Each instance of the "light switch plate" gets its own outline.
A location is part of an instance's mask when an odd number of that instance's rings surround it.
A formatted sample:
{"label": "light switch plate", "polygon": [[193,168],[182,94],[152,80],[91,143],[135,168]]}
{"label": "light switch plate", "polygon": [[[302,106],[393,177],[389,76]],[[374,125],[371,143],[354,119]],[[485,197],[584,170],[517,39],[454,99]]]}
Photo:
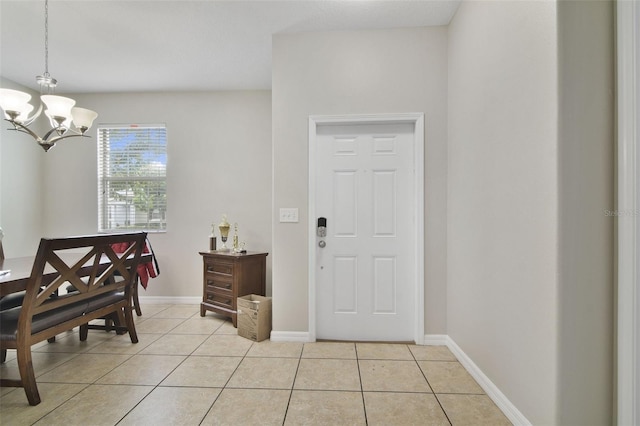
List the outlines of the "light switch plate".
{"label": "light switch plate", "polygon": [[279,212],[280,222],[283,223],[295,223],[299,222],[298,209],[299,208],[280,208]]}

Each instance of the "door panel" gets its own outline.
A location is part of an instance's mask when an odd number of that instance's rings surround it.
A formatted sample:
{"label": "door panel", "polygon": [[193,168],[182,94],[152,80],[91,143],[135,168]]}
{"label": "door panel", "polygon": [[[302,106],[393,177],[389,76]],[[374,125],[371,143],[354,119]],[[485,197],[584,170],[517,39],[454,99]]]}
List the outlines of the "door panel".
{"label": "door panel", "polygon": [[396,282],[396,276],[395,257],[374,257],[374,307],[373,311],[375,314],[388,313],[396,314],[396,295],[397,291]]}
{"label": "door panel", "polygon": [[334,256],[333,299],[334,313],[357,313],[357,257],[353,256]]}
{"label": "door panel", "polygon": [[396,188],[396,174],[395,170],[381,170],[377,171],[373,171],[373,217],[374,223],[373,232],[375,236],[387,236],[391,237],[395,235],[396,215],[395,215],[397,207],[395,194]]}
{"label": "door panel", "polygon": [[357,190],[357,170],[333,170],[333,196],[334,215],[331,217],[335,227],[334,234],[340,237],[355,237],[357,234],[357,201],[358,197]]}

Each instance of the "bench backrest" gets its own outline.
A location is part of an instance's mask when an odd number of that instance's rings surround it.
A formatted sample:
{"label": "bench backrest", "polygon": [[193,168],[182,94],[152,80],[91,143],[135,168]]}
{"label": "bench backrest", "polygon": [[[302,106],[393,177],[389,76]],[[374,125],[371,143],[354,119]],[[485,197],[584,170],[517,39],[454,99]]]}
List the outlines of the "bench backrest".
{"label": "bench backrest", "polygon": [[[122,234],[110,234],[48,239],[41,239],[25,294],[19,321],[19,329],[25,330],[29,328],[33,316],[72,304],[87,302],[98,295],[116,291],[125,291],[125,295],[129,301],[132,286],[137,284],[136,270],[141,258],[146,238],[145,232]],[[125,242],[128,248],[122,253],[116,253],[111,246],[116,244],[121,247]],[[76,290],[67,292],[69,284]]]}

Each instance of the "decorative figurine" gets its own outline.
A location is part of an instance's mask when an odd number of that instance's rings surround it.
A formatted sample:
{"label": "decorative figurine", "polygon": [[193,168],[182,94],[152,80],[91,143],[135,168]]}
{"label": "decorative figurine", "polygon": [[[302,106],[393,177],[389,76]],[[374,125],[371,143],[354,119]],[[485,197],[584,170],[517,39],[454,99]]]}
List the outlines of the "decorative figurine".
{"label": "decorative figurine", "polygon": [[226,242],[228,238],[229,228],[230,230],[230,225],[227,220],[227,215],[223,214],[222,220],[218,227],[220,231],[221,239],[223,243],[222,247],[221,247],[220,251],[226,251],[230,250],[226,247]]}

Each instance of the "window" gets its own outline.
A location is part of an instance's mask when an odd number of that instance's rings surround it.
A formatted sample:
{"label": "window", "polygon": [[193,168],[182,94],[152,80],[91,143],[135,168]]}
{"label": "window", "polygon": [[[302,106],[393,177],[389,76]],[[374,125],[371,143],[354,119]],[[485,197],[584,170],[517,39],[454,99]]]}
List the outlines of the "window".
{"label": "window", "polygon": [[98,127],[98,219],[100,232],[139,230],[152,231],[161,231],[166,229],[166,182],[167,138],[165,125],[105,125]]}

